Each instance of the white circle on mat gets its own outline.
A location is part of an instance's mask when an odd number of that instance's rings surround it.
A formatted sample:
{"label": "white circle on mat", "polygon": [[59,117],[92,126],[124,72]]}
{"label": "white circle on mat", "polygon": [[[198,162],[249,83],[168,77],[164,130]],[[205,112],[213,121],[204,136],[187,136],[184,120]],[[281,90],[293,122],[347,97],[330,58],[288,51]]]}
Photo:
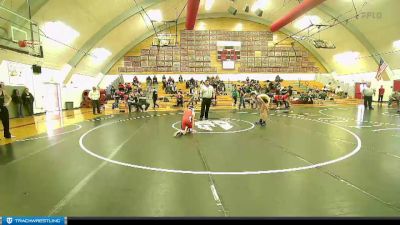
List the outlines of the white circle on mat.
{"label": "white circle on mat", "polygon": [[267,174],[282,173],[299,171],[311,169],[320,167],[340,162],[351,157],[356,154],[361,150],[362,143],[360,137],[353,132],[343,127],[341,127],[335,124],[320,121],[312,120],[315,122],[333,126],[346,132],[353,136],[357,142],[357,146],[349,153],[345,155],[335,159],[327,161],[306,166],[289,168],[281,169],[268,170],[250,171],[197,171],[187,170],[169,169],[153,167],[124,162],[119,161],[107,158],[99,155],[95,153],[91,150],[86,147],[83,143],[86,136],[92,132],[103,127],[118,123],[118,121],[101,125],[91,129],[83,134],[80,138],[79,142],[81,149],[90,155],[99,159],[118,165],[133,168],[146,170],[150,171],[172,173],[186,174],[199,175],[256,175]]}

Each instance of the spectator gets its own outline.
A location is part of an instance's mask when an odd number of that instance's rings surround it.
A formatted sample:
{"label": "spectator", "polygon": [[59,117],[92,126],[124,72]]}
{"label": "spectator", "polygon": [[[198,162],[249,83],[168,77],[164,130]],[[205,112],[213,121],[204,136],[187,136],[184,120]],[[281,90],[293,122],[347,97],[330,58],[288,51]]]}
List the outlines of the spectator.
{"label": "spectator", "polygon": [[164,91],[165,89],[165,92],[167,88],[167,84],[165,80],[162,80],[162,84],[163,86],[162,87]]}
{"label": "spectator", "polygon": [[393,102],[396,102],[397,103],[398,113],[400,113],[400,93],[398,91],[394,91],[392,95],[390,96],[388,104],[388,107],[392,105]]}
{"label": "spectator", "polygon": [[172,94],[176,94],[177,92],[177,87],[175,83],[171,83],[171,86]]}
{"label": "spectator", "polygon": [[129,94],[132,90],[132,85],[130,83],[126,83],[125,88],[126,86],[126,93]]}
{"label": "spectator", "polygon": [[340,97],[342,97],[343,93],[343,91],[340,86],[337,86],[336,90],[335,88],[335,94]]}
{"label": "spectator", "polygon": [[192,77],[189,82],[192,86],[193,85],[197,86],[196,83],[197,85],[197,81],[195,81],[193,77]]}
{"label": "spectator", "polygon": [[120,92],[118,91],[116,91],[113,96],[114,100],[115,100],[113,104],[112,105],[112,109],[118,108],[120,96]]}
{"label": "spectator", "polygon": [[[145,111],[147,111],[150,105],[147,101],[147,99],[145,95],[140,93],[138,93],[138,100],[139,98],[138,106],[142,112]],[[145,107],[145,109],[143,109],[143,104]]]}
{"label": "spectator", "polygon": [[329,82],[328,86],[329,85],[330,92],[333,94],[335,93],[335,85],[333,83]]}
{"label": "spectator", "polygon": [[89,97],[92,101],[93,114],[96,115],[96,110],[97,108],[97,113],[100,114],[100,106],[99,102],[100,96],[100,92],[95,86],[94,88],[93,86],[92,91],[90,91],[88,97],[89,95]]}
{"label": "spectator", "polygon": [[114,94],[116,90],[112,84],[110,91],[111,92],[111,96],[114,96]]}
{"label": "spectator", "polygon": [[125,87],[123,83],[122,85],[121,81],[118,86],[118,90],[121,92],[124,92],[125,91]]}
{"label": "spectator", "polygon": [[378,104],[379,102],[382,103],[383,103],[383,98],[385,91],[384,87],[383,86],[382,84],[381,87],[379,90]]}
{"label": "spectator", "polygon": [[244,89],[242,86],[239,90],[239,95],[240,99],[239,104],[239,109],[241,109],[241,105],[243,105],[244,110],[246,108],[245,105],[245,94],[246,94]]}
{"label": "spectator", "polygon": [[167,81],[169,83],[174,83],[174,81],[170,75]]}
{"label": "spectator", "polygon": [[197,103],[199,100],[199,94],[197,89],[195,87],[193,90],[193,94],[191,99],[190,100],[190,104],[193,105],[197,105]]}
{"label": "spectator", "polygon": [[19,118],[23,118],[23,102],[22,97],[18,89],[14,89],[12,97],[12,101],[15,103],[17,110],[17,114]]}
{"label": "spectator", "polygon": [[152,80],[150,76],[149,76],[146,78],[146,82],[147,86],[150,86]]}
{"label": "spectator", "polygon": [[236,86],[234,86],[234,88],[232,92],[232,97],[234,101],[233,104],[233,106],[236,106],[237,102],[237,99],[239,95],[238,91]]}
{"label": "spectator", "polygon": [[153,88],[152,96],[153,104],[153,108],[154,110],[156,106],[157,107],[159,108],[159,105],[157,103],[158,97],[158,93],[156,88]]}
{"label": "spectator", "polygon": [[183,82],[183,78],[181,74],[179,77],[179,82],[182,83]]}
{"label": "spectator", "polygon": [[154,75],[153,78],[153,84],[158,84],[158,81],[156,75]]}
{"label": "spectator", "polygon": [[132,106],[136,107],[136,110],[139,111],[138,100],[137,93],[133,93],[133,92],[129,94],[128,99],[128,110],[130,114],[131,112],[131,108]]}
{"label": "spectator", "polygon": [[9,139],[13,137],[10,132],[9,127],[9,113],[7,107],[10,103],[12,100],[12,99],[7,93],[4,89],[5,89],[5,86],[3,82],[0,82],[0,117],[2,122],[4,133],[4,137],[7,139]]}
{"label": "spectator", "polygon": [[278,83],[282,82],[281,81],[281,79],[279,75],[278,74],[275,78],[275,82]]}
{"label": "spectator", "polygon": [[175,106],[179,107],[179,106],[183,107],[183,101],[184,103],[183,98],[183,96],[181,91],[178,91],[176,98],[177,98],[177,105]]}
{"label": "spectator", "polygon": [[325,91],[323,91],[319,93],[319,98],[322,100],[326,100],[327,96],[327,92]]}
{"label": "spectator", "polygon": [[33,114],[33,108],[34,98],[32,94],[30,93],[28,88],[27,87],[22,95],[22,99],[25,106],[27,106],[28,110],[29,116],[32,116]]}
{"label": "spectator", "polygon": [[291,86],[288,87],[289,100],[291,100],[291,98],[293,95],[293,87]]}
{"label": "spectator", "polygon": [[185,85],[186,89],[190,88],[191,85],[189,81],[186,81]]}
{"label": "spectator", "polygon": [[133,81],[133,85],[138,86],[139,82],[137,76],[134,76]]}

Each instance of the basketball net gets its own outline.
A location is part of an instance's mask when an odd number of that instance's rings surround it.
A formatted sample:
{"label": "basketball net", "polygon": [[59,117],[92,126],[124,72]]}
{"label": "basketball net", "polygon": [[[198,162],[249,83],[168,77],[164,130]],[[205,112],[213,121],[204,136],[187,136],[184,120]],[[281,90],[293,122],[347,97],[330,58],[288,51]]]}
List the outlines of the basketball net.
{"label": "basketball net", "polygon": [[40,43],[36,41],[21,40],[19,41],[18,42],[19,47],[24,48],[28,46],[28,47],[32,47],[34,45],[39,45]]}

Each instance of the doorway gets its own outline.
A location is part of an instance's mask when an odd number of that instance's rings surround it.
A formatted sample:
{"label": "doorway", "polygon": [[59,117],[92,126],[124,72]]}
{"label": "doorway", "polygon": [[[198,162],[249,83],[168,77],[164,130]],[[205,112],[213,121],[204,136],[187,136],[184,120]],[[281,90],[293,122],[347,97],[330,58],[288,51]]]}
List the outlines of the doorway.
{"label": "doorway", "polygon": [[57,112],[62,110],[61,106],[60,97],[60,89],[59,84],[51,83],[45,83],[45,88],[46,90],[44,94],[44,106],[45,112]]}

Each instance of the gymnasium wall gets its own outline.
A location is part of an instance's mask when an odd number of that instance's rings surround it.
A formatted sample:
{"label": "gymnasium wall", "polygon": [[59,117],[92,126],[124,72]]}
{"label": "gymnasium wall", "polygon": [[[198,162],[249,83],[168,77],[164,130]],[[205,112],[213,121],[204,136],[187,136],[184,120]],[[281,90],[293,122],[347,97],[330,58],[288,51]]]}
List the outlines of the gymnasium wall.
{"label": "gymnasium wall", "polygon": [[[317,73],[326,73],[326,69],[320,64],[317,59],[302,46],[290,38],[284,41],[279,45],[284,49],[282,51],[287,49],[291,52],[291,43],[295,42],[296,52],[306,52],[307,56],[306,58],[310,65],[312,65],[316,67],[318,71],[286,71],[277,69],[271,70],[258,68],[254,68],[245,70],[240,61],[237,63],[234,70],[223,70],[221,62],[217,60],[217,50],[212,46],[210,40],[209,56],[210,58],[209,65],[207,61],[207,67],[210,66],[212,72],[202,72],[194,70],[190,71],[185,70],[181,71],[155,71],[154,68],[150,71],[147,69],[142,68],[137,72],[131,69],[126,72],[121,68],[128,66],[125,59],[140,57],[148,48],[150,51],[154,35],[153,37],[148,38],[133,48],[112,67],[108,74],[112,75],[119,74],[175,74],[180,73],[195,74],[213,74],[217,73],[222,74],[254,73],[258,74],[299,73],[303,72],[316,74]],[[195,30],[208,32],[209,31],[231,31],[262,32],[268,31],[268,26],[248,21],[244,21],[239,19],[225,18],[219,18],[217,19],[208,19],[198,20],[196,24]],[[257,49],[261,46],[270,50],[279,51],[278,47],[274,48],[273,47],[272,41],[268,42],[265,41],[260,45],[247,46],[243,53],[245,57],[254,57],[254,53],[253,49]],[[273,34],[272,38],[274,41],[283,39],[287,36],[279,32]],[[181,35],[184,28],[184,24],[180,24],[178,27],[178,40],[181,40]],[[175,27],[172,27],[168,30],[173,33],[175,32]],[[269,56],[263,54],[261,57],[267,58]],[[186,43],[186,48],[190,48],[187,41]],[[185,31],[186,37],[186,41],[188,37]],[[233,76],[231,80],[235,79]],[[188,63],[192,63],[189,60]]]}
{"label": "gymnasium wall", "polygon": [[396,80],[400,79],[400,69],[396,70],[393,70],[394,75],[393,79]]}
{"label": "gymnasium wall", "polygon": [[[61,97],[61,107],[65,110],[65,102],[73,102],[75,108],[80,107],[80,103],[82,99],[82,92],[87,89],[91,89],[92,86],[96,86],[100,82],[100,77],[91,77],[78,74],[74,74],[70,83],[64,86],[63,82],[66,74],[61,70],[50,69],[42,67],[42,73],[37,75],[32,73],[32,65],[25,64],[4,60],[0,63],[0,80],[5,83],[8,92],[11,96],[13,88],[23,89],[27,86],[35,97],[34,108],[34,114],[45,112],[45,106],[44,97],[46,94],[48,84],[58,84]],[[15,106],[13,105],[8,107],[10,111],[10,116],[11,118],[15,117]],[[16,71],[15,73],[11,73],[10,71]]]}
{"label": "gymnasium wall", "polygon": [[355,92],[355,84],[356,82],[365,83],[370,83],[372,88],[376,90],[376,95],[373,96],[373,101],[377,101],[378,99],[378,90],[382,85],[385,89],[385,92],[383,100],[388,101],[389,96],[392,94],[393,80],[389,81],[382,81],[384,80],[377,81],[375,77],[376,76],[376,72],[370,72],[368,73],[353,74],[347,75],[338,75],[334,76],[337,85],[344,87],[344,91],[348,91],[350,97],[354,97],[355,95],[354,90]]}

